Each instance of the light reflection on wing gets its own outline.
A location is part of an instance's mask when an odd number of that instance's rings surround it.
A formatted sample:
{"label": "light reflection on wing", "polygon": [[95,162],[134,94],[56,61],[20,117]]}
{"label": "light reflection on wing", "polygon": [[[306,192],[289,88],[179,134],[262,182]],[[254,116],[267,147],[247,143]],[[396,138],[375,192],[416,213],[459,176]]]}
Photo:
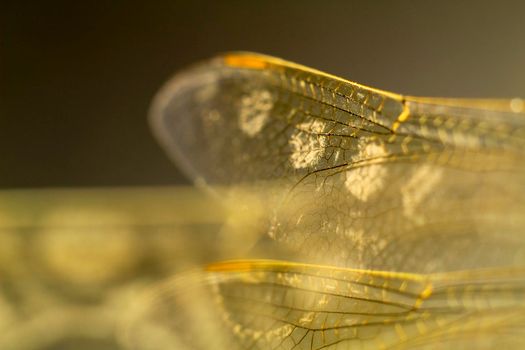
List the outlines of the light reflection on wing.
{"label": "light reflection on wing", "polygon": [[246,187],[263,198],[267,204],[271,225],[264,231],[279,244],[298,254],[303,261],[358,268],[419,272],[437,272],[480,267],[522,265],[525,261],[525,247],[523,234],[525,205],[525,113],[509,101],[412,98],[372,89],[281,60],[252,54],[229,54],[199,65],[175,77],[159,94],[153,107],[151,120],[156,133],[167,151],[197,183],[209,188],[221,185],[233,188]]}
{"label": "light reflection on wing", "polygon": [[[182,276],[166,283],[142,303],[124,338],[135,349],[157,348],[160,339],[165,347],[199,349],[221,348],[228,349],[333,349],[491,348],[496,344],[517,348],[524,343],[522,328],[525,320],[524,307],[525,269],[477,270],[436,275],[425,275],[339,268],[324,266],[268,261],[251,260],[220,263],[208,266],[205,270]],[[151,334],[169,334],[170,337],[151,337]]]}

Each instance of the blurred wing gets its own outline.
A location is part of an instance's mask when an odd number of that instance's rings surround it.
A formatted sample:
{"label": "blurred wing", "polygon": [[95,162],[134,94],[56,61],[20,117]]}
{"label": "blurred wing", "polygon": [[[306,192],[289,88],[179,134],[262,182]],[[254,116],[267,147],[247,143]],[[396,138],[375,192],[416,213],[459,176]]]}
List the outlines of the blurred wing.
{"label": "blurred wing", "polygon": [[270,236],[301,259],[322,264],[398,271],[433,272],[488,266],[518,265],[525,263],[524,225],[525,195],[525,115],[519,101],[461,100],[406,97],[366,87],[298,65],[270,57],[246,53],[221,56],[185,71],[168,83],[157,96],[150,116],[154,131],[166,150],[197,183],[208,188],[223,184],[232,188],[247,187],[266,201],[271,214]]}
{"label": "blurred wing", "polygon": [[524,345],[525,271],[518,269],[484,270],[436,275],[423,275],[361,270],[341,269],[325,266],[269,261],[234,261],[211,265],[205,270],[181,276],[165,284],[139,302],[121,336],[131,349],[155,349],[162,348],[195,349],[406,349],[418,348],[491,349],[499,345],[517,349]]}
{"label": "blurred wing", "polygon": [[194,188],[156,188],[18,190],[0,191],[0,349],[27,349],[90,348],[115,349],[114,328],[128,304],[134,302],[134,293],[156,281],[189,266],[204,264],[224,257],[214,244],[216,232],[225,220],[225,213],[221,206]]}

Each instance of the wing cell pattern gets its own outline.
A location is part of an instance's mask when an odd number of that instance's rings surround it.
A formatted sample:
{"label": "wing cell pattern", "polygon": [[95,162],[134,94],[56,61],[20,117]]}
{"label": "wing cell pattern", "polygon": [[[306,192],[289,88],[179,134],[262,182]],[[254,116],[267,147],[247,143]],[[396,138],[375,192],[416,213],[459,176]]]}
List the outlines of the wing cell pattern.
{"label": "wing cell pattern", "polygon": [[[181,336],[189,348],[268,349],[349,349],[470,348],[491,348],[496,344],[506,344],[516,347],[523,344],[522,329],[524,318],[524,271],[520,269],[472,271],[441,275],[426,275],[360,270],[284,262],[251,260],[247,261],[234,261],[210,265],[204,270],[169,284],[151,300],[155,302],[147,307],[149,322],[164,326],[166,333],[172,332]],[[178,316],[192,314],[204,309],[196,324]],[[166,319],[180,319],[182,323],[175,325]],[[145,340],[135,336],[133,344],[140,344]],[[139,330],[144,324],[138,323],[134,326]],[[141,335],[141,331],[133,330],[134,335]],[[208,333],[202,333],[204,326]],[[200,337],[201,343],[194,341]]]}
{"label": "wing cell pattern", "polygon": [[[406,97],[369,88],[281,60],[250,54],[230,54],[200,65],[177,76],[161,91],[152,111],[152,124],[165,148],[196,182],[211,190],[219,185],[236,188],[244,185],[266,202],[270,225],[265,230],[272,239],[306,261],[347,267],[424,273],[499,265],[503,266],[525,261],[523,247],[525,168],[525,113],[511,110],[511,102],[430,99]],[[434,246],[448,246],[435,257],[431,256]],[[429,255],[427,263],[421,265],[418,254]]]}

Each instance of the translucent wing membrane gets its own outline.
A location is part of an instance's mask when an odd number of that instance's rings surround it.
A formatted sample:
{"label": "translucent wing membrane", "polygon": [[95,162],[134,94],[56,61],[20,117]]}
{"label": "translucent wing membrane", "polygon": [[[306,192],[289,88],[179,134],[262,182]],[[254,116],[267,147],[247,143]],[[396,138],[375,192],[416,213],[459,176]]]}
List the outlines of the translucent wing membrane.
{"label": "translucent wing membrane", "polygon": [[525,345],[522,331],[525,319],[524,308],[525,269],[478,270],[437,275],[424,275],[338,268],[333,267],[269,261],[234,261],[210,265],[204,270],[181,276],[165,284],[140,302],[130,320],[131,325],[122,336],[131,348],[144,349],[170,348],[185,349],[376,349],[449,348],[458,349],[485,348],[490,349],[497,345],[517,347]]}
{"label": "translucent wing membrane", "polygon": [[369,88],[278,59],[251,54],[229,54],[198,65],[177,76],[162,89],[154,105],[151,119],[155,131],[167,151],[198,183],[208,188],[223,185],[233,188],[246,188],[262,198],[268,209],[269,227],[262,229],[281,247],[286,247],[294,259],[346,267],[427,273],[481,267],[522,265],[525,258],[524,242],[525,176],[525,115],[516,101],[497,101],[438,99],[406,97]]}

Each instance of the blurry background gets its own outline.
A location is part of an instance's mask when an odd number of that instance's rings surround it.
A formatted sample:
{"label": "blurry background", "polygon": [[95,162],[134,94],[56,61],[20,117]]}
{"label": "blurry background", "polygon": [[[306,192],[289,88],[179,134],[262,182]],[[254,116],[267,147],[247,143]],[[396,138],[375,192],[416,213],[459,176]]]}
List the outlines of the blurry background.
{"label": "blurry background", "polygon": [[281,57],[379,88],[415,95],[478,97],[525,97],[525,1],[441,1],[331,1],[207,2],[166,0],[162,1],[1,1],[0,7],[0,188],[59,186],[99,186],[154,185],[184,183],[184,178],[164,155],[150,134],[146,120],[148,106],[156,90],[175,72],[194,62],[227,50],[250,50]]}

